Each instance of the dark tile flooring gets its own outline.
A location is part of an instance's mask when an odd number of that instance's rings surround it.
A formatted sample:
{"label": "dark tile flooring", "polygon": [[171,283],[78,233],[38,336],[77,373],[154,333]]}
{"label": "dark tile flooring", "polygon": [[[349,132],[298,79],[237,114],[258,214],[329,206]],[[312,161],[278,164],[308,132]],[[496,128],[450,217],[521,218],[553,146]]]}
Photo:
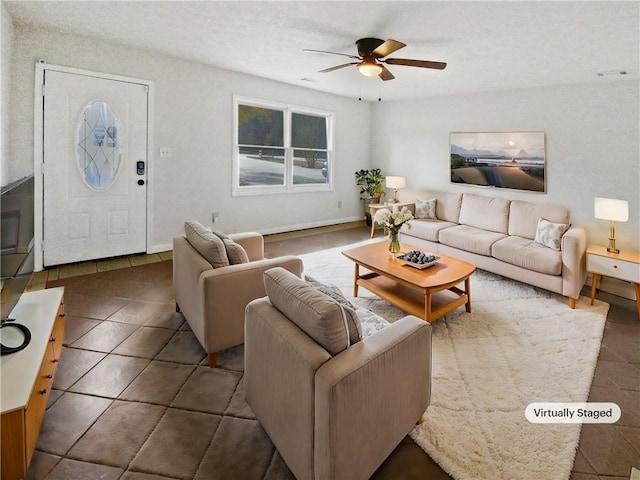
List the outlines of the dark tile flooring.
{"label": "dark tile flooring", "polygon": [[[174,312],[171,260],[162,262],[52,281],[47,286],[65,285],[66,329],[62,357],[34,456],[27,478],[31,480],[107,480],[234,479],[289,479],[293,477],[243,399],[243,347],[233,348],[219,355],[219,369],[207,368],[205,354],[180,314]],[[584,425],[571,479],[576,480],[629,479],[632,465],[640,469],[640,321],[635,310],[635,302],[601,293],[598,298],[612,303],[589,400],[617,402],[623,413],[617,425]],[[376,479],[445,479],[450,478],[407,436],[374,475]],[[368,227],[322,233],[301,237],[283,235],[267,237],[266,255],[299,254],[360,241],[369,237]]]}

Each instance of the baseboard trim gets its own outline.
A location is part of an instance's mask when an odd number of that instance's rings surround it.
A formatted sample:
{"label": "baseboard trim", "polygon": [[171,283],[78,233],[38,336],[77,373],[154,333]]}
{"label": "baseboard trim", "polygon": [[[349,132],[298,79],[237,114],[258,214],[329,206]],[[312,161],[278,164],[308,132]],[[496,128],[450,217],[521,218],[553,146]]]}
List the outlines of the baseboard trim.
{"label": "baseboard trim", "polygon": [[351,217],[321,221],[285,226],[264,229],[260,229],[257,231],[263,235],[269,235],[273,234],[284,233],[313,228],[322,227],[333,225],[337,225],[354,222],[362,222],[364,225],[364,218],[359,216]]}

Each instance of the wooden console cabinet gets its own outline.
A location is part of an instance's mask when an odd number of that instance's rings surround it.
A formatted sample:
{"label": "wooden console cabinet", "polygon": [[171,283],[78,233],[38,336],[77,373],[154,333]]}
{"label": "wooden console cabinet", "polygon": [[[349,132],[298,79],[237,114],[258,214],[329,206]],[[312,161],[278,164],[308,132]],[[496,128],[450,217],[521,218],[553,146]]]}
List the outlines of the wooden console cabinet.
{"label": "wooden console cabinet", "polygon": [[9,316],[30,329],[31,341],[26,348],[18,352],[0,357],[1,392],[0,396],[1,418],[1,480],[19,480],[26,475],[37,440],[61,352],[64,332],[63,287],[24,293]]}

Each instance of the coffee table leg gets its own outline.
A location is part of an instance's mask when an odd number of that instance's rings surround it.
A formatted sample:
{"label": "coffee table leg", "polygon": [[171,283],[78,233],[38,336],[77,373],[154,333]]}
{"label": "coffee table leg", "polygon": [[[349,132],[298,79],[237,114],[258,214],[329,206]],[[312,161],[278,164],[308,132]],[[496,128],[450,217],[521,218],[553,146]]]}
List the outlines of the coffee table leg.
{"label": "coffee table leg", "polygon": [[359,269],[359,264],[355,262],[354,282],[353,296],[356,297],[358,296],[358,289]]}
{"label": "coffee table leg", "polygon": [[465,305],[466,311],[466,312],[471,312],[471,303],[470,282],[470,277],[465,278],[465,290],[467,297],[467,301]]}
{"label": "coffee table leg", "polygon": [[425,310],[424,317],[423,319],[428,322],[431,322],[431,316],[432,300],[431,293],[429,292],[425,292]]}

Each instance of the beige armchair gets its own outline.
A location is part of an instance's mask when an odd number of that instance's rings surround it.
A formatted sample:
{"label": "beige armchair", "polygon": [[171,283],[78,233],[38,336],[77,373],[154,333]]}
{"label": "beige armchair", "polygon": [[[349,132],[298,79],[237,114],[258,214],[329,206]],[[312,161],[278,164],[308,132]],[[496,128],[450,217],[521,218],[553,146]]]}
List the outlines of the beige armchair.
{"label": "beige armchair", "polygon": [[262,235],[255,233],[242,233],[228,236],[235,242],[243,247],[250,262],[229,265],[216,268],[196,250],[184,235],[176,236],[173,241],[173,284],[176,309],[184,315],[191,329],[208,355],[209,366],[216,367],[217,352],[244,343],[244,329],[245,307],[251,300],[265,296],[263,272],[278,265],[298,275],[303,269],[301,259],[293,256],[287,256],[271,259],[264,259],[264,243]]}
{"label": "beige armchair", "polygon": [[251,301],[247,307],[245,326],[245,398],[287,465],[298,479],[368,479],[412,428],[425,411],[430,400],[431,354],[431,325],[413,316],[408,316],[357,342],[349,341],[351,321],[346,318],[344,307],[288,272],[277,268],[264,273],[268,297]]}

